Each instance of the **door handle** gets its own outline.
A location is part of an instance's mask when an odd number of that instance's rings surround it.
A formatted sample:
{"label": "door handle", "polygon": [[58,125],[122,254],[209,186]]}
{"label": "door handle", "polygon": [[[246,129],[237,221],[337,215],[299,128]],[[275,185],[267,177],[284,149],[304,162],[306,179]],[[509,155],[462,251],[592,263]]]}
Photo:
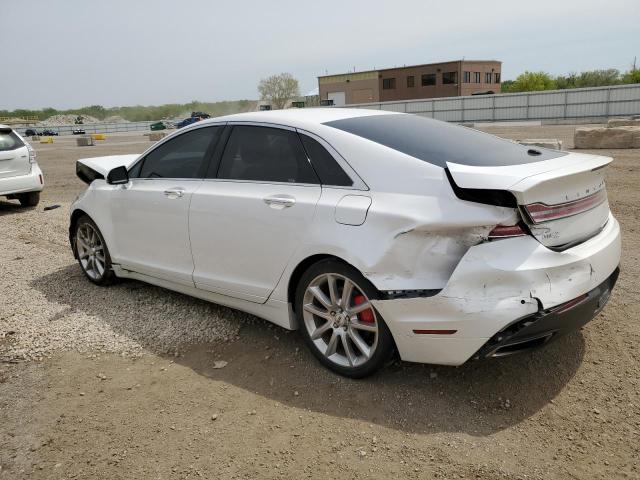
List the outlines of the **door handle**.
{"label": "door handle", "polygon": [[175,188],[171,189],[168,189],[164,191],[164,195],[170,198],[179,198],[183,196],[185,191],[184,189],[180,188]]}
{"label": "door handle", "polygon": [[264,198],[263,201],[268,205],[273,208],[287,208],[295,205],[296,201],[294,197],[287,195],[276,195]]}

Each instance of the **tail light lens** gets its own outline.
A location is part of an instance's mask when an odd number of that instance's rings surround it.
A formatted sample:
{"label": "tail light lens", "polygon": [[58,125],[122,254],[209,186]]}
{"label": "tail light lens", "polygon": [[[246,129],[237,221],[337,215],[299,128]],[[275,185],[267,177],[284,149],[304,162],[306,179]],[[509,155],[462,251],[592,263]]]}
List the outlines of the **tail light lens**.
{"label": "tail light lens", "polygon": [[34,148],[30,145],[28,143],[26,144],[29,154],[29,161],[31,164],[35,164],[36,162],[36,152]]}
{"label": "tail light lens", "polygon": [[581,199],[559,204],[549,205],[542,203],[534,203],[523,206],[534,224],[560,219],[579,214],[597,207],[608,199],[604,188],[597,192]]}
{"label": "tail light lens", "polygon": [[495,240],[523,236],[527,235],[526,231],[522,228],[521,224],[511,225],[512,226],[499,225],[494,228],[491,231],[488,236],[488,240]]}

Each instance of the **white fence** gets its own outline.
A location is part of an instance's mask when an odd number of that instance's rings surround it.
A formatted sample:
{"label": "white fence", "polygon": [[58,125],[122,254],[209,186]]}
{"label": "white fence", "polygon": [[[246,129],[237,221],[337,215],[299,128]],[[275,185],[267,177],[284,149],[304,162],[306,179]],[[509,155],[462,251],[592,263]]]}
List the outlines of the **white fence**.
{"label": "white fence", "polygon": [[640,115],[640,84],[520,93],[426,99],[346,105],[351,108],[377,109],[417,114],[446,121],[457,122],[509,121],[544,120],[571,120],[604,119],[608,117],[636,115]]}

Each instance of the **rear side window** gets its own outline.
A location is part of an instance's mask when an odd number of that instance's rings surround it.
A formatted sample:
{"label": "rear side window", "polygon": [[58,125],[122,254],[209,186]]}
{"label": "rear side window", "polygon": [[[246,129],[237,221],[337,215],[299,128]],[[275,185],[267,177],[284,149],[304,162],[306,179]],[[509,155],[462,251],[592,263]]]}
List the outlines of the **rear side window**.
{"label": "rear side window", "polygon": [[429,163],[445,168],[447,162],[473,166],[504,166],[537,162],[566,155],[566,153],[548,149],[527,147],[480,131],[437,120],[410,114],[386,114],[351,118],[329,122],[325,124],[381,144]]}
{"label": "rear side window", "polygon": [[24,146],[24,144],[18,136],[11,130],[0,130],[0,151],[10,151]]}
{"label": "rear side window", "polygon": [[319,182],[308,160],[298,135],[292,131],[275,128],[243,125],[234,126],[222,157],[218,174],[218,178],[225,179],[271,182],[304,183],[318,184]]}
{"label": "rear side window", "polygon": [[314,169],[323,185],[336,186],[352,186],[353,182],[336,161],[332,155],[316,140],[304,134],[299,134],[307,154],[310,159]]}
{"label": "rear side window", "polygon": [[208,153],[218,140],[222,130],[221,126],[200,128],[187,132],[169,140],[149,153],[145,158],[131,169],[130,174],[131,178],[201,178],[203,165]]}

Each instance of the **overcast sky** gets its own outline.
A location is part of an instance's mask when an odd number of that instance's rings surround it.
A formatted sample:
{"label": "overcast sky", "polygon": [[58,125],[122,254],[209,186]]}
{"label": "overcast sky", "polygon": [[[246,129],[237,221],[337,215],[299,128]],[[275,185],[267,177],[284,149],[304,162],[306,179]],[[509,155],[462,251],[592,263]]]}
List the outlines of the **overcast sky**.
{"label": "overcast sky", "polygon": [[299,79],[302,94],[316,87],[319,74],[461,59],[495,59],[503,61],[503,79],[512,79],[525,70],[544,70],[554,74],[600,68],[629,69],[635,55],[640,56],[640,0],[539,0],[524,2],[515,0],[437,1],[415,0],[359,1],[339,0],[290,1],[139,0],[0,0],[0,109],[55,107],[68,108],[94,104],[109,106],[258,98],[256,87],[259,79],[280,72],[289,72]]}

